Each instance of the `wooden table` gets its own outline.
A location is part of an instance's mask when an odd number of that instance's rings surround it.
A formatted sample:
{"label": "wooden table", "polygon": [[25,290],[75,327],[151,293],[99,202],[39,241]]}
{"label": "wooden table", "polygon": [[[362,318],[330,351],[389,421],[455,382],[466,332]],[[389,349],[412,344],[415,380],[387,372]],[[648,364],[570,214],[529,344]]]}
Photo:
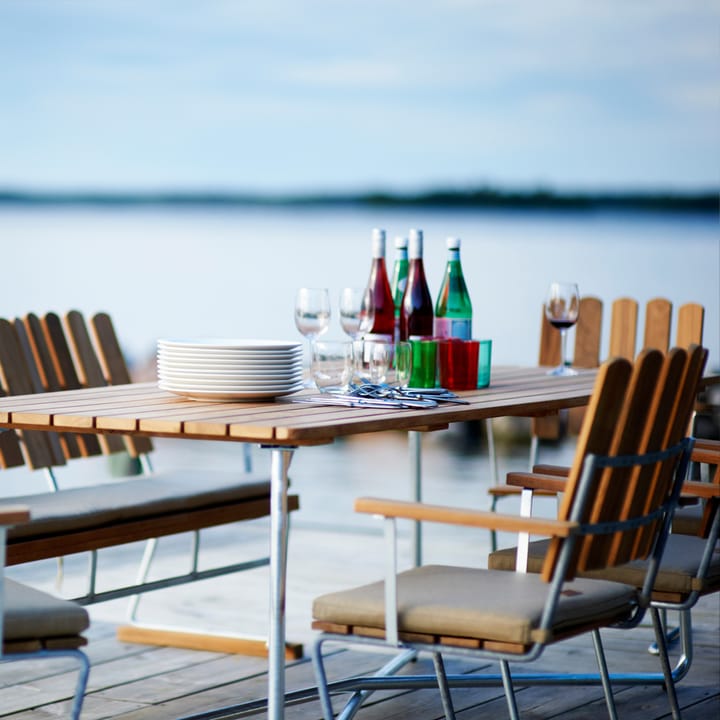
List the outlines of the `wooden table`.
{"label": "wooden table", "polygon": [[281,720],[284,715],[285,673],[284,669],[286,549],[288,532],[287,503],[288,482],[287,473],[293,451],[299,447],[330,443],[338,437],[361,433],[406,430],[416,439],[416,454],[411,456],[412,475],[419,477],[419,432],[446,428],[450,423],[504,416],[524,416],[548,414],[564,408],[585,405],[591,395],[596,370],[583,370],[571,377],[547,376],[545,368],[494,367],[490,388],[459,393],[469,404],[442,404],[436,408],[423,410],[354,408],[293,403],[291,397],[264,403],[224,403],[187,400],[158,389],[155,383],[149,383],[0,398],[0,427],[39,430],[63,430],[92,433],[128,433],[180,438],[258,443],[271,451],[270,625],[268,655],[268,718]]}

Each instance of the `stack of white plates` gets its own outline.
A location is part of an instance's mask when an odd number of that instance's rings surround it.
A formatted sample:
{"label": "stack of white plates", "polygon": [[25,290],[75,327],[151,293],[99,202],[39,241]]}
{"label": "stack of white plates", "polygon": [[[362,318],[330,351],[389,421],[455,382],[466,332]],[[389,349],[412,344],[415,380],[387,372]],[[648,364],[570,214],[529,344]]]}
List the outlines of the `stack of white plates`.
{"label": "stack of white plates", "polygon": [[190,398],[200,400],[247,401],[273,398],[295,392],[302,388],[302,345],[297,342],[222,339],[170,340],[163,339],[158,341],[157,365],[160,388]]}

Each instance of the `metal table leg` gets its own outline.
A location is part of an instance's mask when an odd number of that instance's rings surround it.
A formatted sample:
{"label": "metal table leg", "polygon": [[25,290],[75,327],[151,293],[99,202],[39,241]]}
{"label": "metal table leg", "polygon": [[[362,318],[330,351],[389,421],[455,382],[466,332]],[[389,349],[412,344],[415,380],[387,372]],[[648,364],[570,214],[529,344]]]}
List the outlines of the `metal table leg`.
{"label": "metal table leg", "polygon": [[294,448],[272,447],[271,470],[271,527],[270,550],[270,617],[268,655],[268,720],[282,720],[284,716],[285,672],[285,615],[288,527],[288,470],[293,454]]}

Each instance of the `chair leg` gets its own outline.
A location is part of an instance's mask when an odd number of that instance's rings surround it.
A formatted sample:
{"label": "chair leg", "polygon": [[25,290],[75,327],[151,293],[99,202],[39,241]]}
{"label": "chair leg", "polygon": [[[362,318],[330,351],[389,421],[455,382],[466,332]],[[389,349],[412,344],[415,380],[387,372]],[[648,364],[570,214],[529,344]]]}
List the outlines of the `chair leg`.
{"label": "chair leg", "polygon": [[433,653],[432,655],[440,693],[441,699],[446,720],[455,720],[455,714],[446,674],[445,672],[443,659],[441,653]]}
{"label": "chair leg", "polygon": [[317,684],[319,697],[324,720],[333,720],[334,715],[328,687],[327,676],[324,667],[322,652],[322,646],[323,640],[320,636],[315,642],[313,646],[312,658]]}
{"label": "chair leg", "polygon": [[598,666],[607,707],[610,720],[617,720],[617,713],[609,677],[605,655],[599,630],[595,629],[592,633],[594,647]]}
{"label": "chair leg", "polygon": [[665,687],[670,705],[673,720],[681,720],[681,715],[673,676],[669,661],[667,645],[664,626],[661,620],[660,612],[656,607],[651,607],[650,611],[655,632],[658,653],[665,682]]}
{"label": "chair leg", "polygon": [[[495,552],[497,549],[497,531],[493,529],[490,532],[490,536],[491,552]],[[492,512],[496,512],[498,497],[494,495],[492,498],[490,510]]]}
{"label": "chair leg", "polygon": [[510,671],[509,664],[506,660],[500,660],[500,665],[503,685],[508,706],[510,720],[519,720],[519,715]]}
{"label": "chair leg", "polygon": [[[680,626],[678,626],[668,629],[667,610],[663,608],[660,611],[660,618],[667,646],[669,647],[679,639],[680,635]],[[659,655],[659,650],[656,642],[652,642],[648,648],[648,653],[655,655]]]}

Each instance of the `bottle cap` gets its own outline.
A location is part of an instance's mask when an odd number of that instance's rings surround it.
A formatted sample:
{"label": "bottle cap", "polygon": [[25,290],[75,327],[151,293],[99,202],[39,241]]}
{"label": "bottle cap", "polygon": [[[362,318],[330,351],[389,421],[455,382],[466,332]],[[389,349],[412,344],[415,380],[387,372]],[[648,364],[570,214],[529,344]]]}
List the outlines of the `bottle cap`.
{"label": "bottle cap", "polygon": [[448,237],[446,241],[447,248],[450,250],[460,250],[461,240],[459,237]]}
{"label": "bottle cap", "polygon": [[407,249],[408,245],[408,240],[406,237],[398,236],[394,238],[395,249]]}
{"label": "bottle cap", "polygon": [[372,232],[372,250],[373,258],[384,258],[385,254],[385,230],[378,228],[374,228]]}
{"label": "bottle cap", "polygon": [[409,235],[409,254],[410,258],[422,258],[423,252],[423,234],[422,230],[416,229],[411,229]]}

